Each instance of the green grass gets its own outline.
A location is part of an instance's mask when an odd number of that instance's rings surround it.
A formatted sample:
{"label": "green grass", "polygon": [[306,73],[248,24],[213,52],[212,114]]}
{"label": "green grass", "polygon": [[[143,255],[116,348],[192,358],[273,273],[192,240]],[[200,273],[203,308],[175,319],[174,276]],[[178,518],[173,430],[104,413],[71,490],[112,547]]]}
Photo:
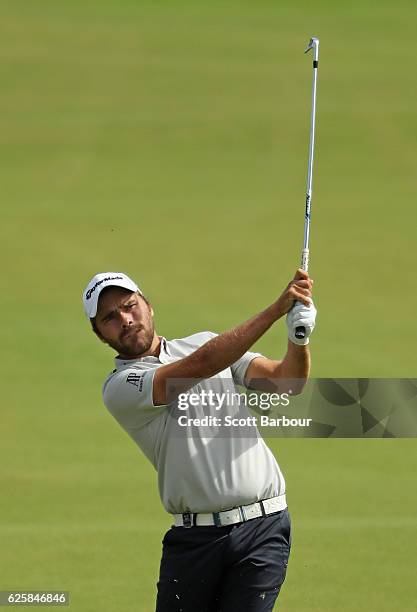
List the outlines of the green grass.
{"label": "green grass", "polygon": [[[96,271],[121,269],[133,275],[154,304],[158,332],[173,338],[204,329],[222,331],[262,308],[278,295],[299,263],[302,238],[310,105],[311,59],[301,54],[311,34],[321,39],[311,258],[319,317],[312,345],[314,376],[415,377],[416,228],[415,175],[417,156],[415,2],[353,2],[345,5],[328,2],[235,2],[99,0],[17,1],[3,5],[0,32],[0,178],[3,199],[1,233],[3,270],[2,383],[2,476],[0,588],[70,589],[74,611],[152,610],[162,534],[170,522],[159,503],[154,471],[102,407],[99,386],[112,365],[112,353],[94,340],[81,310],[81,290]],[[280,608],[295,612],[411,611],[415,605],[413,569],[416,565],[415,441],[411,440],[302,440],[273,440],[272,445],[286,475],[295,531],[293,554]],[[280,324],[256,345],[268,356],[281,356],[285,341],[285,325]]]}

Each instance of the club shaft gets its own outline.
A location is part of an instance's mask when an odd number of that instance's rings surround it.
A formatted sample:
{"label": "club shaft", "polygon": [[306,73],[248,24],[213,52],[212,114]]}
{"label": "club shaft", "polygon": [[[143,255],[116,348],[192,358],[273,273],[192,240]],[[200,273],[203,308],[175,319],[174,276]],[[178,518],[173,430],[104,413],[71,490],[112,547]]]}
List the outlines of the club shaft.
{"label": "club shaft", "polygon": [[[311,49],[313,50],[313,71],[311,115],[309,151],[306,194],[305,211],[304,240],[301,261],[301,268],[308,273],[309,261],[309,246],[310,230],[311,210],[312,196],[313,174],[314,149],[315,139],[316,98],[317,88],[318,59],[319,43],[318,39],[312,38],[306,52]],[[295,336],[300,339],[304,338],[306,331],[304,326],[298,326],[295,331]]]}
{"label": "club shaft", "polygon": [[310,130],[309,154],[308,161],[307,184],[306,192],[305,213],[304,238],[301,265],[302,269],[308,272],[309,254],[310,222],[311,218],[312,191],[313,179],[313,168],[314,156],[315,134],[316,107],[317,87],[318,61],[318,43],[313,50],[313,70],[312,93],[311,115]]}

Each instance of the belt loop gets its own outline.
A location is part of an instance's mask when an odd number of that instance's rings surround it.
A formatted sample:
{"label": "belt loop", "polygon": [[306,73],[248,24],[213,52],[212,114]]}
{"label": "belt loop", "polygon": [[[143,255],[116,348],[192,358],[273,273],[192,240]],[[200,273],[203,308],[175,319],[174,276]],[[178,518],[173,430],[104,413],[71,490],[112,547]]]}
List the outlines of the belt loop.
{"label": "belt loop", "polygon": [[197,524],[197,513],[193,513],[192,516],[192,525],[194,528]]}
{"label": "belt loop", "polygon": [[264,500],[260,501],[260,505],[262,513],[262,516],[265,517],[267,516],[264,505],[264,501],[262,501]]}
{"label": "belt loop", "polygon": [[192,525],[191,517],[191,513],[189,512],[187,512],[182,514],[183,522],[183,526],[186,528],[190,528]]}
{"label": "belt loop", "polygon": [[214,524],[217,528],[218,527],[222,526],[220,517],[220,513],[218,512],[214,513],[213,514],[213,518]]}

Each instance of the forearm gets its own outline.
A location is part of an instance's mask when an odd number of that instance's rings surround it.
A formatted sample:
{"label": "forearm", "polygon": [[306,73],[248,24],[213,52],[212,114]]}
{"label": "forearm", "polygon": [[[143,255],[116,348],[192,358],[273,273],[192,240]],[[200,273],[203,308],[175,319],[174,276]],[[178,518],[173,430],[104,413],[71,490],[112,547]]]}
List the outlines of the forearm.
{"label": "forearm", "polygon": [[172,398],[191,387],[198,380],[210,378],[228,367],[238,360],[271,326],[282,315],[280,310],[274,304],[245,322],[228,331],[221,334],[210,340],[190,355],[176,362],[165,365],[157,369],[154,377],[153,388],[153,400],[155,405],[166,404],[168,397]]}
{"label": "forearm", "polygon": [[289,339],[288,344],[287,352],[285,356],[278,367],[279,371],[279,378],[298,379],[307,379],[310,373],[311,361],[309,348],[309,344],[301,346],[293,344]]}
{"label": "forearm", "polygon": [[291,388],[291,393],[296,394],[301,392],[309,375],[310,369],[310,355],[308,345],[299,346],[289,341],[287,351],[283,359],[278,361],[269,359],[264,357],[258,357],[251,362],[246,373],[245,383],[248,388],[269,392],[288,392]]}
{"label": "forearm", "polygon": [[214,338],[195,351],[192,355],[184,359],[183,364],[186,368],[188,378],[207,378],[213,376],[228,367],[241,358],[244,354],[282,315],[277,306],[273,304],[261,312],[250,319],[230,330],[225,332]]}
{"label": "forearm", "polygon": [[290,390],[293,395],[301,393],[305,385],[310,373],[311,361],[309,345],[300,346],[295,344],[288,340],[287,352],[282,360],[272,372],[270,379],[276,385],[278,385],[280,392],[287,392]]}
{"label": "forearm", "polygon": [[[230,330],[210,340],[190,355],[177,361],[158,368],[154,376],[153,389],[153,397],[155,405],[165,404],[167,397],[166,381],[170,379],[169,390],[170,394],[175,394],[192,386],[192,381],[209,378],[224,370],[240,359],[271,326],[291,309],[296,301],[300,301],[307,306],[311,304],[311,283],[306,272],[299,269],[292,280],[280,296],[273,304],[250,319]],[[306,352],[298,347],[290,348],[285,359],[284,369],[290,375],[304,377],[306,370]]]}

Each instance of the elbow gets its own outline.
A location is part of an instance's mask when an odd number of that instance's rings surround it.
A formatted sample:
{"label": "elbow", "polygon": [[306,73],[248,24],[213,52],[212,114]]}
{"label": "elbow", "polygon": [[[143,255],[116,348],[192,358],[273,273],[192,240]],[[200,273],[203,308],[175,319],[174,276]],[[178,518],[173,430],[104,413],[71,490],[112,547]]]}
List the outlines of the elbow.
{"label": "elbow", "polygon": [[291,391],[292,389],[291,395],[294,396],[301,395],[304,390],[305,387],[307,382],[307,378],[303,379],[297,379],[293,381],[292,382]]}
{"label": "elbow", "polygon": [[293,396],[301,395],[306,385],[308,378],[267,378],[265,379],[261,379],[251,380],[249,388],[271,393],[287,394]]}
{"label": "elbow", "polygon": [[288,379],[281,381],[280,388],[281,393],[284,392],[293,396],[297,396],[302,394],[307,383],[308,378],[294,378],[292,379]]}

